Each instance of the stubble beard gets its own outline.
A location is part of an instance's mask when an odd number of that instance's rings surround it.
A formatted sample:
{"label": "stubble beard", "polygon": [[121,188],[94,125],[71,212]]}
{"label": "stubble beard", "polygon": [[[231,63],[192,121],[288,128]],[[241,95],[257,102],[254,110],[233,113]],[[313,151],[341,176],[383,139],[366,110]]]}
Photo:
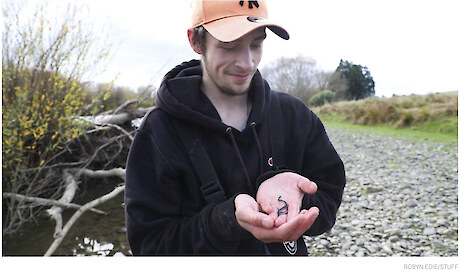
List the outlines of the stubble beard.
{"label": "stubble beard", "polygon": [[207,64],[205,56],[203,54],[202,59],[202,68],[207,71],[206,72],[211,81],[213,82],[215,86],[219,88],[220,91],[228,96],[238,96],[243,95],[248,93],[250,86],[251,85],[253,76],[251,77],[251,81],[248,86],[247,86],[243,92],[236,91],[233,89],[229,87],[220,85],[215,79],[208,69],[207,66]]}

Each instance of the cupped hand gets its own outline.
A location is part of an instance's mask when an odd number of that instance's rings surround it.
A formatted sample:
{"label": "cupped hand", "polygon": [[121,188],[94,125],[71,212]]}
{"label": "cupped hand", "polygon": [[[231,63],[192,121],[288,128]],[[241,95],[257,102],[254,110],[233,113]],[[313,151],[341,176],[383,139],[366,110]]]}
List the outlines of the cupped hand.
{"label": "cupped hand", "polygon": [[[313,194],[316,192],[317,188],[316,184],[308,179],[298,174],[290,172],[284,172],[276,175],[264,181],[259,187],[256,197],[257,202],[260,206],[263,212],[267,213],[274,220],[274,226],[278,227],[285,223],[294,220],[301,211],[302,200],[305,193],[309,194]],[[288,204],[287,209],[289,213],[278,215],[278,210],[284,206],[284,201]],[[283,201],[278,201],[279,197]]]}
{"label": "cupped hand", "polygon": [[278,227],[274,227],[274,222],[272,216],[259,212],[259,205],[251,196],[244,194],[240,194],[235,199],[235,213],[237,220],[241,227],[248,231],[257,239],[265,243],[291,241],[297,240],[302,234],[310,228],[319,214],[319,208],[313,207],[308,210],[302,210],[291,220]]}

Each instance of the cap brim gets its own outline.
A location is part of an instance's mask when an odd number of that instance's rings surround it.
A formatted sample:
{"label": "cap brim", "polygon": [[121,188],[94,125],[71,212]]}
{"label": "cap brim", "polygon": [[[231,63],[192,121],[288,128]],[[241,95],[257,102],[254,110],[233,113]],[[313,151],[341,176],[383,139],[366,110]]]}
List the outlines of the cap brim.
{"label": "cap brim", "polygon": [[210,22],[202,25],[213,37],[223,42],[230,42],[236,40],[255,29],[262,27],[267,27],[276,34],[283,39],[288,40],[289,36],[288,32],[282,27],[267,20],[263,20],[255,18],[246,15],[244,16],[237,16],[229,17]]}

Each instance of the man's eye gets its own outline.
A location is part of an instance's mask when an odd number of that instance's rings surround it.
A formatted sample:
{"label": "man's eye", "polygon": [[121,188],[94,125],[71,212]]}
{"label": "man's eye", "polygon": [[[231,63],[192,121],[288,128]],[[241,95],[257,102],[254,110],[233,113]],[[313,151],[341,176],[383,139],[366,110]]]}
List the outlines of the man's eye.
{"label": "man's eye", "polygon": [[221,48],[227,51],[230,51],[236,49],[236,46],[225,46],[221,47]]}

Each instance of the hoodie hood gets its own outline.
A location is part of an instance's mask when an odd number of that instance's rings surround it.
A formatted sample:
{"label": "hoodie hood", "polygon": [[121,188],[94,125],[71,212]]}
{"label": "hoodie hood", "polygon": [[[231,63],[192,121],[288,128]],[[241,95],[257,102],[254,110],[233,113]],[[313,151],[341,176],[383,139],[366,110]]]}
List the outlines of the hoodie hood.
{"label": "hoodie hood", "polygon": [[[200,87],[202,79],[202,69],[199,60],[192,60],[178,65],[165,75],[158,91],[156,101],[156,106],[175,118],[191,123],[199,125],[219,131],[224,131],[229,127],[223,123],[217,111],[205,94],[201,91]],[[252,109],[248,121],[248,125],[253,122],[258,125],[262,123],[266,116],[270,105],[270,87],[257,70],[252,80],[249,90],[249,96],[252,101]]]}

